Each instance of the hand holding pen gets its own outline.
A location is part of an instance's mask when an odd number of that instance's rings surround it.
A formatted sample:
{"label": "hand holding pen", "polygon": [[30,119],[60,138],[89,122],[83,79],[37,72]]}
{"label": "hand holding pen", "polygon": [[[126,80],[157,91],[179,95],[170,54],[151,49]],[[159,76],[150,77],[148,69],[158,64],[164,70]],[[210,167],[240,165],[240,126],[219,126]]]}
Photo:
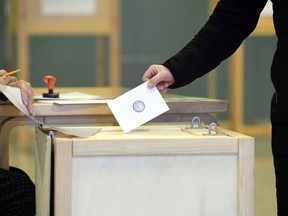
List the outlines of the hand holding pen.
{"label": "hand holding pen", "polygon": [[20,89],[21,93],[22,100],[24,105],[26,105],[28,112],[33,116],[35,115],[34,110],[34,105],[33,107],[34,99],[34,95],[33,90],[29,82],[27,82],[23,80],[17,80],[17,77],[13,76],[10,76],[20,71],[22,70],[20,69],[13,71],[7,73],[5,70],[0,70],[0,84],[5,85],[16,87]]}
{"label": "hand holding pen", "polygon": [[19,72],[19,70],[12,71],[8,73],[4,70],[0,70],[0,84],[4,85],[8,85],[13,82],[16,82],[17,81],[17,77],[13,76],[9,76],[16,73],[15,72],[15,71]]}

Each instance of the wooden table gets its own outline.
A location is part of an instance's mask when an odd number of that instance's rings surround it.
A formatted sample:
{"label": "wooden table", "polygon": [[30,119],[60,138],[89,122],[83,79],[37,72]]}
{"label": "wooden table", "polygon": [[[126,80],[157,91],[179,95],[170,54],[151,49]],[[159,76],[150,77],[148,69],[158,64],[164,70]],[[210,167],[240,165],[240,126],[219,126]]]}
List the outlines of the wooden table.
{"label": "wooden table", "polygon": [[[64,124],[103,124],[101,123],[118,124],[107,104],[100,104],[62,105],[62,106],[44,103],[35,101],[35,118],[41,122],[49,125]],[[227,101],[203,98],[198,98],[188,97],[170,94],[163,94],[164,97],[170,110],[163,114],[152,120],[154,122],[174,122],[191,121],[194,116],[199,116],[203,122],[207,123],[216,121],[214,117],[209,114],[213,113],[226,112],[228,109],[228,105]],[[16,126],[29,125],[35,125],[36,123],[27,117],[12,104],[0,105],[0,116],[5,117],[0,126],[0,167],[4,168],[8,168],[9,164],[9,135],[11,130]],[[57,88],[53,91],[61,93],[78,92],[92,94],[110,98],[114,98],[128,91],[129,89],[121,87],[79,87],[77,88]],[[44,92],[48,92],[46,88],[34,88],[35,95],[40,95]]]}

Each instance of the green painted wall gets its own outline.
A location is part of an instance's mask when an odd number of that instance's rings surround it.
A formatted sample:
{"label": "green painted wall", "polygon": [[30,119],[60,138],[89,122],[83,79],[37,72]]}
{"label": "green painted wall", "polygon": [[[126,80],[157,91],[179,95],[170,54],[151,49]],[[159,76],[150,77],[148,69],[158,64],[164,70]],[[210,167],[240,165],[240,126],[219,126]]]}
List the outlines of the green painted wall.
{"label": "green painted wall", "polygon": [[244,118],[247,123],[256,122],[260,123],[269,119],[270,111],[270,103],[274,90],[270,77],[270,69],[272,62],[273,57],[276,47],[276,39],[275,35],[270,37],[252,37],[248,38],[245,42],[245,49],[244,82],[244,96],[245,100],[244,103]]}
{"label": "green painted wall", "polygon": [[[30,80],[33,85],[38,87],[44,85],[43,78],[44,75],[52,75],[56,77],[56,86],[68,87],[75,86],[77,87],[82,86],[96,86],[96,77],[95,70],[97,73],[96,66],[97,62],[96,49],[97,49],[96,42],[97,38],[90,36],[34,36],[30,38],[30,52],[31,56],[30,67]],[[106,76],[108,69],[107,57],[104,64],[105,68]],[[104,41],[106,53],[107,53],[108,40],[107,37]],[[105,82],[107,85],[107,76],[105,78]]]}
{"label": "green painted wall", "polygon": [[1,0],[0,3],[0,69],[3,68],[5,68],[7,65],[7,58],[6,60],[7,52],[7,44],[6,46],[7,38],[7,18],[6,7],[7,1],[5,0]]}

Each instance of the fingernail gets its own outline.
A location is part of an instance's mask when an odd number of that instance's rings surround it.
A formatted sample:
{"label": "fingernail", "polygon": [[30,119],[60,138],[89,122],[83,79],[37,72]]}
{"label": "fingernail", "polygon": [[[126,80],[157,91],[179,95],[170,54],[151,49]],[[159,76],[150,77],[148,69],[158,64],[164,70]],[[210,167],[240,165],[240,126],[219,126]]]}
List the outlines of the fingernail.
{"label": "fingernail", "polygon": [[148,88],[152,88],[154,86],[150,83],[148,83],[147,86]]}

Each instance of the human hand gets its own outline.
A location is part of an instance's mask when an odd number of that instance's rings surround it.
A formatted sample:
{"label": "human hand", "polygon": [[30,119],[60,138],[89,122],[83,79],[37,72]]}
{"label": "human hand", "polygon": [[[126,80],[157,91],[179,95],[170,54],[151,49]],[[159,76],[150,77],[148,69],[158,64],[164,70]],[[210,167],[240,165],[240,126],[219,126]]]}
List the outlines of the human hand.
{"label": "human hand", "polygon": [[9,84],[9,86],[11,86],[15,87],[20,88],[22,100],[24,105],[26,105],[28,112],[33,116],[35,115],[34,110],[34,104],[33,106],[34,100],[34,94],[33,89],[30,84],[30,83],[23,80],[18,80],[20,81],[16,81]]}
{"label": "human hand", "polygon": [[33,116],[35,115],[34,110],[34,105],[33,107],[34,99],[34,95],[33,90],[30,84],[30,83],[27,82],[23,80],[17,80],[17,77],[13,76],[2,76],[7,72],[4,70],[0,70],[0,84],[5,85],[7,85],[15,87],[20,88],[21,93],[21,97],[24,105],[26,106],[29,113]]}
{"label": "human hand", "polygon": [[162,65],[154,65],[156,64],[152,65],[147,69],[142,78],[142,79],[144,82],[148,81],[148,85],[147,83],[148,88],[152,88],[156,86],[159,91],[162,92],[167,92],[167,88],[170,87],[168,86],[174,84],[174,78],[170,70],[164,66]]}
{"label": "human hand", "polygon": [[13,82],[17,81],[17,77],[13,76],[4,76],[5,72],[6,73],[8,72],[2,69],[0,71],[0,84],[4,85],[8,85]]}

